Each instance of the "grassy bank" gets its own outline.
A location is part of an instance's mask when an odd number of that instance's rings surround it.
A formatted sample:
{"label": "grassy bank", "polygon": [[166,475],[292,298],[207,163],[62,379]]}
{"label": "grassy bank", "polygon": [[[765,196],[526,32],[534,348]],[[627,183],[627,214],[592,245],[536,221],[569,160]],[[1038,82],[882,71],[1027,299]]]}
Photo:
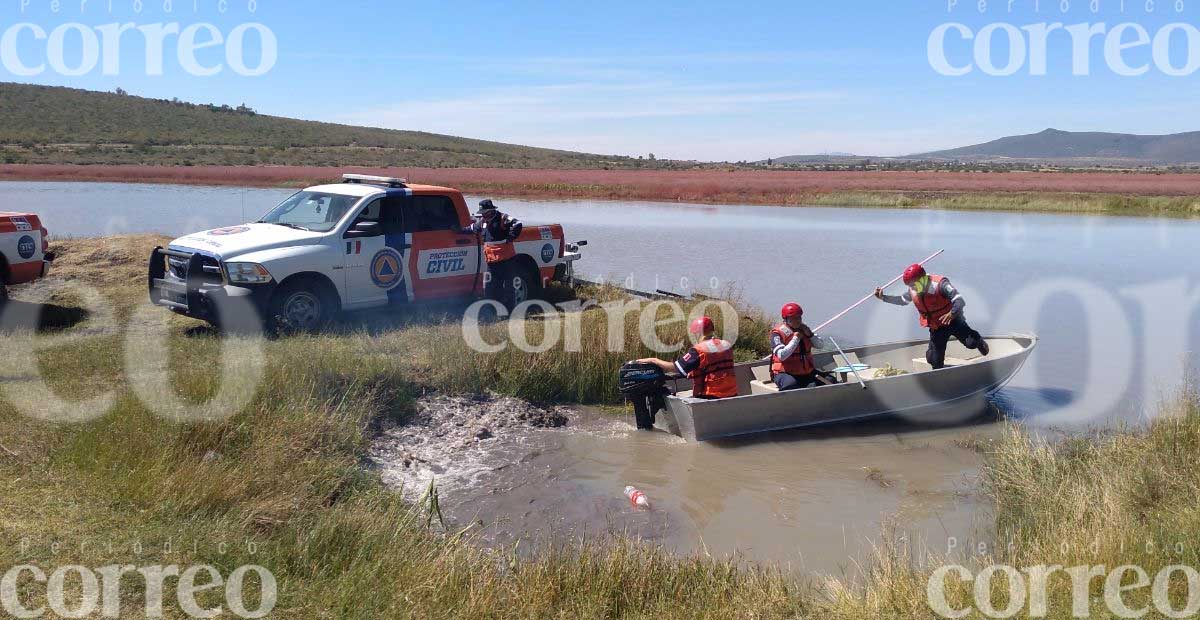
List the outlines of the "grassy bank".
{"label": "grassy bank", "polygon": [[299,166],[240,166],[40,165],[0,164],[0,180],[126,182],[268,187],[300,187],[334,180],[347,171],[400,176],[416,182],[451,186],[473,194],[549,199],[589,199],[784,206],[823,206],[1011,211],[1109,215],[1155,215],[1177,217],[1200,217],[1200,174],[1115,173],[1111,172],[1045,172],[974,173],[958,172],[834,172],[719,169],[691,170],[595,170],[409,167],[378,168]]}
{"label": "grassy bank", "polygon": [[[610,332],[601,312],[580,316],[586,353],[478,354],[465,347],[454,314],[352,320],[338,332],[265,341],[263,375],[250,402],[232,416],[206,421],[170,422],[137,396],[125,369],[126,342],[152,332],[153,321],[138,317],[145,255],[157,238],[122,237],[58,242],[57,276],[96,288],[116,308],[116,326],[79,311],[78,292],[16,289],[16,312],[32,312],[30,301],[42,293],[45,315],[36,344],[20,329],[4,334],[4,399],[0,414],[0,568],[30,562],[49,569],[68,564],[212,564],[224,574],[249,562],[269,568],[279,580],[278,618],[385,617],[877,618],[934,617],[925,604],[925,580],[940,559],[903,545],[885,546],[862,578],[803,584],[776,571],[701,556],[681,558],[623,539],[590,540],[529,557],[472,546],[469,532],[443,531],[428,504],[406,505],[361,466],[372,428],[383,419],[404,420],[416,398],[433,389],[468,392],[486,388],[539,401],[613,403],[613,373],[622,360],[648,353],[637,345],[634,319],[614,331],[627,347],[624,353],[595,353]],[[1198,564],[1200,517],[1194,502],[1200,483],[1200,400],[1188,392],[1149,428],[1043,444],[1016,430],[981,449],[988,455],[982,485],[994,504],[996,532],[1007,545],[972,564],[1142,564],[1147,571],[1172,563]],[[166,322],[170,378],[176,397],[195,403],[215,395],[221,370],[212,363],[227,341],[187,320],[171,316]],[[66,425],[37,420],[55,405],[47,399],[23,402],[38,372],[58,396],[75,401],[111,393],[114,403],[91,419]],[[744,358],[761,354],[762,322],[744,317],[737,352]],[[140,617],[143,594],[132,579],[122,598],[124,617]],[[1051,608],[1061,612],[1071,584],[1052,579]],[[658,330],[665,342],[683,336],[681,322]],[[485,339],[497,343],[508,324],[486,326]],[[548,325],[533,319],[524,325],[535,342]],[[951,590],[951,603],[966,607],[968,591]],[[1184,542],[1184,553],[1146,551],[1147,539],[1162,551]]]}
{"label": "grassy bank", "polygon": [[[933,567],[960,563],[976,573],[988,565],[1007,565],[1026,572],[1031,567],[1102,567],[1100,575],[1086,582],[1078,596],[1071,576],[1063,570],[1051,571],[1046,579],[1045,618],[1118,617],[1106,601],[1105,579],[1117,566],[1134,565],[1145,571],[1149,581],[1139,589],[1134,572],[1120,576],[1121,585],[1136,587],[1120,596],[1130,610],[1146,609],[1150,618],[1166,617],[1154,605],[1150,583],[1162,569],[1174,565],[1200,567],[1200,514],[1196,502],[1200,476],[1195,464],[1200,456],[1200,394],[1189,386],[1176,398],[1160,406],[1157,417],[1146,426],[1048,440],[1036,438],[1014,426],[997,442],[979,447],[987,456],[982,485],[992,505],[994,538],[983,553],[973,552],[946,557],[914,553],[907,544],[892,539],[882,545],[866,578],[855,583],[837,583],[831,591],[837,609],[848,617],[896,617],[935,618],[927,603],[926,587]],[[971,585],[947,578],[947,601],[954,610],[973,609],[967,618],[982,618]],[[1176,573],[1167,594],[1174,611],[1186,608],[1189,591],[1184,576]],[[1003,611],[1010,603],[1007,580],[1002,576],[992,581],[991,605]],[[1079,598],[1087,609],[1076,617],[1072,605]],[[1028,600],[1015,617],[1032,616]],[[1033,581],[1024,573],[1026,586]],[[1194,587],[1190,596],[1200,596]]]}
{"label": "grassy bank", "polygon": [[[628,541],[592,541],[528,559],[483,550],[429,522],[428,507],[405,505],[360,466],[372,426],[387,418],[403,420],[415,397],[430,390],[475,391],[487,388],[535,400],[615,402],[612,379],[621,360],[649,353],[630,344],[626,352],[598,355],[503,353],[487,357],[464,348],[458,321],[433,316],[351,321],[345,331],[265,342],[265,373],[251,402],[235,416],[214,421],[177,423],[155,414],[133,391],[125,371],[125,339],[151,330],[148,322],[132,318],[133,328],[105,326],[96,313],[75,325],[80,315],[61,310],[78,305],[77,292],[62,292],[45,301],[51,321],[43,325],[37,365],[6,365],[5,402],[0,416],[0,567],[32,562],[50,568],[66,564],[212,564],[224,573],[249,562],[268,567],[280,581],[279,617],[725,617],[757,611],[767,615],[791,614],[804,608],[795,585],[771,570],[736,570],[729,563],[702,558],[681,560]],[[144,295],[140,272],[153,237],[59,241],[58,276],[96,288],[114,305],[119,323],[130,319]],[[215,395],[222,340],[190,321],[172,316],[167,322],[171,382],[178,397],[198,401]],[[37,369],[56,394],[73,401],[111,392],[115,403],[99,417],[74,425],[36,421],[52,404],[10,402],[32,387]],[[602,314],[583,315],[585,347],[608,335]],[[18,330],[5,337],[7,359],[26,359],[27,336]],[[124,601],[128,617],[140,617],[141,592],[131,587]],[[749,328],[738,354],[748,357],[762,352],[752,345]],[[636,317],[615,332],[622,341],[636,332]],[[497,342],[506,323],[485,327],[485,338]],[[668,326],[658,333],[665,341],[682,335],[682,326]],[[529,338],[536,340],[546,321],[530,321]],[[41,288],[14,292],[17,300],[34,298]],[[66,342],[64,329],[87,334]],[[29,303],[16,301],[15,311],[27,314]]]}

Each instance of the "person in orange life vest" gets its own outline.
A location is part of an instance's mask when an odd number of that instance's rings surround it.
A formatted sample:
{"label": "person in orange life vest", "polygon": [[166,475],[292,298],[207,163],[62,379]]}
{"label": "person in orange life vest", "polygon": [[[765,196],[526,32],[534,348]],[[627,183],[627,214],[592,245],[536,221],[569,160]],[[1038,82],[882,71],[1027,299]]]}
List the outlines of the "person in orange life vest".
{"label": "person in orange life vest", "polygon": [[471,224],[461,229],[463,233],[480,235],[483,243],[484,256],[488,266],[488,275],[486,279],[485,293],[489,298],[498,299],[510,260],[516,256],[513,242],[521,233],[523,226],[521,222],[499,211],[490,198],[479,202],[479,208]]}
{"label": "person in orange life vest", "polygon": [[738,396],[737,383],[734,368],[732,344],[716,337],[714,324],[710,317],[705,316],[694,320],[689,324],[689,333],[698,340],[684,355],[674,362],[653,358],[638,359],[637,363],[647,363],[656,365],[665,372],[676,372],[693,380],[693,398],[714,399]]}
{"label": "person in orange life vest", "polygon": [[832,383],[816,368],[813,357],[813,349],[814,343],[820,344],[820,340],[802,320],[803,310],[797,303],[786,303],[781,310],[782,322],[772,328],[770,332],[771,364],[771,373],[774,382],[781,391],[824,385]]}
{"label": "person in orange life vest", "polygon": [[885,295],[878,287],[875,292],[876,297],[886,302],[902,306],[913,302],[918,312],[921,325],[930,329],[930,340],[925,359],[935,370],[944,367],[946,347],[950,338],[955,336],[967,349],[975,349],[985,356],[989,354],[989,346],[982,336],[968,325],[964,317],[965,300],[945,276],[927,274],[922,265],[914,264],[905,270],[903,280],[910,289],[900,296]]}

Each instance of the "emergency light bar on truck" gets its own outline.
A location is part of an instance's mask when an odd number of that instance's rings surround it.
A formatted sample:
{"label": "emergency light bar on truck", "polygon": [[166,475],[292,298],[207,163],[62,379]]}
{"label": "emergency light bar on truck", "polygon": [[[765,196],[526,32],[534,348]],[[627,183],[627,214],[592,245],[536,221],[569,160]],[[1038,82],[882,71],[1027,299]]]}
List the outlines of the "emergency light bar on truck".
{"label": "emergency light bar on truck", "polygon": [[387,187],[398,188],[406,187],[407,182],[406,179],[400,178],[377,176],[373,175],[351,174],[347,173],[342,175],[343,183],[362,183],[376,185],[382,185]]}

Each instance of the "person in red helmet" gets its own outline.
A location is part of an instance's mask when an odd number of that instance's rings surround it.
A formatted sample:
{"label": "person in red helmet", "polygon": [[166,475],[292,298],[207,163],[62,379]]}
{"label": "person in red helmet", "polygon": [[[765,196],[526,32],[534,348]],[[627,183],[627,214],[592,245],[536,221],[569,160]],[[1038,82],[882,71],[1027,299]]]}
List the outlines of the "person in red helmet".
{"label": "person in red helmet", "polygon": [[689,332],[696,340],[696,344],[687,350],[684,355],[674,362],[653,358],[638,359],[637,363],[647,363],[656,365],[665,372],[676,372],[687,377],[693,381],[693,398],[714,399],[737,396],[737,382],[733,368],[734,364],[732,344],[715,336],[715,327],[711,318],[704,316],[692,321],[689,325]]}
{"label": "person in red helmet", "polygon": [[921,325],[930,330],[930,340],[926,355],[927,362],[935,369],[944,367],[946,347],[950,338],[955,336],[967,349],[975,349],[985,356],[990,352],[985,339],[967,323],[964,317],[965,301],[947,277],[928,274],[920,264],[913,264],[904,271],[903,281],[910,289],[900,296],[885,295],[881,289],[876,289],[875,296],[883,301],[902,306],[913,302],[918,312]]}
{"label": "person in red helmet", "polygon": [[772,328],[769,335],[771,351],[771,378],[781,391],[806,388],[831,383],[816,367],[813,356],[813,343],[819,344],[819,339],[803,321],[803,309],[799,304],[791,302],[784,305],[781,310],[781,317],[783,321]]}

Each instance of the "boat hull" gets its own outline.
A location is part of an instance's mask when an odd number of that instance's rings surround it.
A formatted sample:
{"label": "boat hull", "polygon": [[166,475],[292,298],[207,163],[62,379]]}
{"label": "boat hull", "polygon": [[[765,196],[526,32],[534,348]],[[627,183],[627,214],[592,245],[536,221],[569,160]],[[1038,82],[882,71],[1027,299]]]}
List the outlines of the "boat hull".
{"label": "boat hull", "polygon": [[[846,349],[846,354],[872,367],[864,374],[865,390],[851,373],[845,383],[783,392],[775,391],[769,381],[769,362],[762,361],[739,364],[735,369],[739,378],[739,397],[709,400],[690,398],[690,382],[678,380],[673,387],[678,395],[666,398],[666,408],[658,413],[655,426],[694,442],[740,435],[889,415],[919,416],[925,419],[940,413],[968,414],[983,410],[988,395],[1000,388],[1018,372],[1036,345],[1038,339],[1032,335],[987,336],[992,355],[981,357],[953,342],[947,356],[954,364],[938,370],[929,369],[923,362],[927,341],[908,341]],[[829,370],[841,365],[841,358],[830,352],[817,355],[817,366]],[[885,365],[908,373],[894,376],[875,376]]]}

